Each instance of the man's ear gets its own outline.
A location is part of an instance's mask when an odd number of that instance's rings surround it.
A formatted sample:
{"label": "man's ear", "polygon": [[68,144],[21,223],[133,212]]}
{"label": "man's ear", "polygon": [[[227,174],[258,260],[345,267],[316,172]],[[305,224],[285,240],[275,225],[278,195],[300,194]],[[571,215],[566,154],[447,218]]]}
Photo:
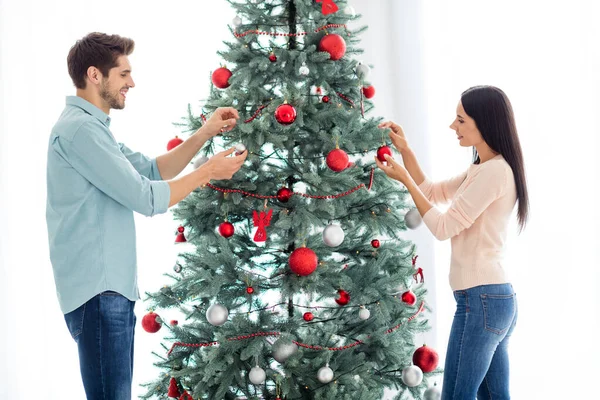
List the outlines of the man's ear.
{"label": "man's ear", "polygon": [[89,81],[93,84],[99,84],[101,81],[103,76],[99,69],[93,66],[90,66],[87,70],[87,77]]}

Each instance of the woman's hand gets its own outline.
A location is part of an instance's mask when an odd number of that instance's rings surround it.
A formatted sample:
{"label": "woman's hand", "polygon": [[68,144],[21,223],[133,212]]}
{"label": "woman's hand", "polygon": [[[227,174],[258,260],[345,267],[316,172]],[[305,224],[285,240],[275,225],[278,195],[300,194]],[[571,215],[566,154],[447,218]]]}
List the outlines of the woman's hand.
{"label": "woman's hand", "polygon": [[387,162],[387,166],[376,157],[375,158],[378,167],[383,170],[386,175],[391,178],[397,180],[406,185],[409,180],[412,179],[405,167],[398,163],[390,156],[386,155],[385,157]]}
{"label": "woman's hand", "polygon": [[391,121],[390,121],[379,124],[378,128],[389,128],[390,130],[389,136],[392,142],[395,147],[401,154],[409,149],[409,147],[403,130],[401,126]]}

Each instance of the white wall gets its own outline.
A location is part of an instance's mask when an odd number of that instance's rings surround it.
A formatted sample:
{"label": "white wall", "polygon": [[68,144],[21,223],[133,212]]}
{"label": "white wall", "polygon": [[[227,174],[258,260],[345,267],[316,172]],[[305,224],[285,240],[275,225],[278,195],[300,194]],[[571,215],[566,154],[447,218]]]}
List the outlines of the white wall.
{"label": "white wall", "polygon": [[[596,1],[508,1],[498,2],[430,0],[426,2],[354,0],[353,4],[371,29],[363,36],[364,62],[373,63],[372,80],[377,89],[376,113],[403,124],[425,170],[438,180],[464,168],[471,154],[458,148],[449,126],[461,91],[474,84],[487,83],[503,87],[513,102],[527,163],[532,209],[530,225],[522,236],[511,235],[507,263],[519,296],[521,317],[512,345],[514,398],[585,398],[598,374],[598,299],[600,258],[596,183],[600,178],[597,158],[600,100],[598,47],[600,14]],[[64,105],[64,95],[74,93],[66,70],[66,53],[76,39],[94,30],[123,34],[137,40],[131,60],[137,87],[129,93],[127,110],[113,113],[112,129],[118,139],[148,154],[159,154],[178,129],[170,125],[184,114],[188,101],[195,105],[208,93],[209,71],[220,63],[216,53],[228,35],[226,25],[233,16],[226,2],[180,1],[152,7],[141,1],[91,3],[78,1],[0,0],[0,261],[0,398],[22,399],[41,394],[48,399],[84,399],[79,376],[76,348],[69,336],[57,304],[48,253],[44,211],[45,195],[45,157],[48,133]],[[448,243],[434,244],[425,227],[408,234],[420,247],[420,256],[437,314],[431,317],[436,329],[427,340],[443,355],[454,307],[447,281]],[[172,245],[174,225],[169,214],[151,219],[137,218],[141,289],[153,290],[166,282],[160,274],[170,271],[177,251]],[[160,336],[137,330],[135,384],[156,378],[151,351],[159,349]],[[141,301],[135,309],[139,319],[147,311]],[[570,371],[567,379],[548,380]]]}

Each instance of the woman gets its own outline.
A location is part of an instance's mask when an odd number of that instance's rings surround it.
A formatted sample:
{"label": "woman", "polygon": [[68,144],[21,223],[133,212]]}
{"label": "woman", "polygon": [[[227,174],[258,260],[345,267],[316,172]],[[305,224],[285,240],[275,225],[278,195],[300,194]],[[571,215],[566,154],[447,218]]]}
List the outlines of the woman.
{"label": "woman", "polygon": [[[457,107],[457,115],[450,128],[454,130],[461,146],[474,148],[474,161],[464,173],[446,181],[433,183],[425,176],[407,142],[402,128],[393,122],[381,123],[380,128],[391,128],[390,138],[402,156],[404,167],[387,155],[387,165],[376,159],[378,166],[390,177],[403,183],[410,193],[426,225],[439,241],[451,238],[452,248],[450,282],[457,305],[448,345],[442,394],[442,400],[509,399],[509,366],[507,350],[508,342],[517,320],[517,299],[505,273],[502,262],[508,223],[516,202],[518,202],[518,220],[521,231],[526,224],[529,206],[522,152],[518,137],[511,104],[502,90],[489,86],[476,86],[464,92]],[[432,204],[452,202],[447,212],[441,212]]]}

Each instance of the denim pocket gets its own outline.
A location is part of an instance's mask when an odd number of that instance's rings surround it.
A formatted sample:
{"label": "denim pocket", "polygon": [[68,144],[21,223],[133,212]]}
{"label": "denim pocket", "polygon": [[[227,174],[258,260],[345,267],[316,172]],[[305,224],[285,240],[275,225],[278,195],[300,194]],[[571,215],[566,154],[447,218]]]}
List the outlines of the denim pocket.
{"label": "denim pocket", "polygon": [[496,334],[501,335],[505,333],[511,326],[514,319],[516,310],[515,307],[515,294],[505,295],[497,295],[483,294],[480,295],[482,303],[484,315],[484,323],[485,329]]}
{"label": "denim pocket", "polygon": [[77,337],[81,334],[83,330],[83,326],[85,311],[87,303],[86,303],[81,306],[72,312],[68,313],[64,316],[68,329],[73,339],[77,342]]}

